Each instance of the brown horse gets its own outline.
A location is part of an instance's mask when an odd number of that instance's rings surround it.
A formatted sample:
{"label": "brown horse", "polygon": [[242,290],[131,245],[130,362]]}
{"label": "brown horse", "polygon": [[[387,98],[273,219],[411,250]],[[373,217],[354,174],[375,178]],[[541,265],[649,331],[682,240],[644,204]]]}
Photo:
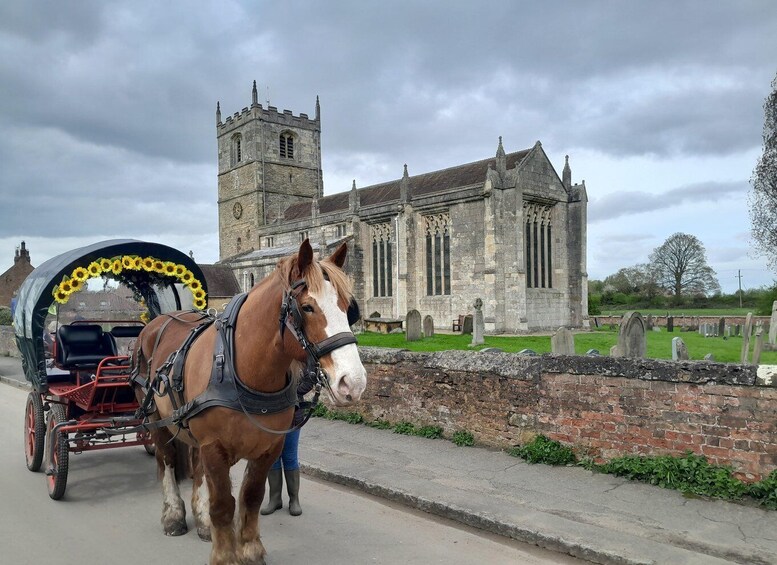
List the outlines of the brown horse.
{"label": "brown horse", "polygon": [[[164,494],[162,525],[166,535],[181,535],[187,531],[185,508],[177,483],[176,461],[181,459],[175,436],[192,447],[193,477],[192,510],[198,533],[205,540],[213,539],[209,564],[264,564],[265,550],[260,539],[258,513],[265,491],[265,482],[269,469],[282,450],[284,435],[270,433],[265,430],[286,431],[292,423],[293,406],[275,413],[247,415],[243,410],[220,406],[209,407],[184,422],[189,427],[181,429],[169,422],[174,411],[170,395],[164,394],[171,385],[158,382],[160,369],[182,345],[199,315],[190,312],[158,317],[151,321],[138,338],[133,358],[139,375],[147,376],[155,391],[154,404],[156,411],[149,419],[166,425],[151,430]],[[346,312],[352,300],[351,284],[342,269],[347,250],[344,243],[328,258],[319,262],[314,260],[311,246],[306,239],[297,253],[280,261],[275,271],[249,291],[234,325],[234,346],[233,365],[240,382],[253,391],[272,393],[288,389],[287,373],[292,363],[310,363],[312,354],[326,377],[325,386],[336,405],[346,405],[359,399],[366,386],[366,373],[359,357]],[[183,367],[183,392],[178,395],[177,405],[190,402],[212,385],[211,373],[216,357],[217,321],[202,332],[191,345]],[[239,520],[232,526],[236,505],[229,474],[230,468],[241,459],[248,460],[240,493]],[[295,299],[294,309],[287,307]],[[138,390],[139,399],[146,395]]]}

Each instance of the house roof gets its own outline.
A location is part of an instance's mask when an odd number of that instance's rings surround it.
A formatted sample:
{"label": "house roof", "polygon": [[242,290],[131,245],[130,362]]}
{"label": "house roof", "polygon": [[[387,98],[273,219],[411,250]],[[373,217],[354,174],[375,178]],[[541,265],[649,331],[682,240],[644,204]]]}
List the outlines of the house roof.
{"label": "house roof", "polygon": [[[478,161],[428,173],[408,177],[409,192],[413,197],[424,196],[448,190],[470,186],[485,182],[487,169],[496,167],[496,156]],[[400,197],[400,187],[402,178],[358,189],[360,206],[364,207],[398,201]],[[347,210],[349,206],[349,192],[343,192],[318,199],[319,212],[323,214]],[[303,202],[290,205],[284,213],[284,220],[297,220],[312,217],[312,202]],[[531,149],[506,154],[507,169],[515,168],[529,153]]]}
{"label": "house roof", "polygon": [[241,292],[238,282],[232,270],[228,265],[220,264],[200,264],[199,266],[206,280],[209,296],[214,297],[231,297]]}

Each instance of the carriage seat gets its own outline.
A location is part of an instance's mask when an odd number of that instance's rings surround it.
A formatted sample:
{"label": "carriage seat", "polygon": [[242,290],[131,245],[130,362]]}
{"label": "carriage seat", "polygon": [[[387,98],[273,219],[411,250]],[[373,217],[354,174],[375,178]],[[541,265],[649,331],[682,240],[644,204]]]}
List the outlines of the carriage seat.
{"label": "carriage seat", "polygon": [[59,328],[57,335],[57,361],[60,366],[68,369],[96,367],[104,358],[117,355],[117,349],[115,340],[111,334],[103,331],[101,326],[94,324],[66,325]]}

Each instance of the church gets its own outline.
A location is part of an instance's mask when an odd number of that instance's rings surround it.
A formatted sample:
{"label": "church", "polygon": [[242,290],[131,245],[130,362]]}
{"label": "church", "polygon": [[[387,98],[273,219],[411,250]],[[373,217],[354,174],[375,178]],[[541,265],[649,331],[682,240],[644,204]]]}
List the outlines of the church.
{"label": "church", "polygon": [[403,319],[408,311],[415,308],[423,316],[432,315],[436,328],[448,330],[459,316],[472,313],[474,300],[481,298],[486,332],[497,334],[588,327],[586,255],[587,194],[584,182],[573,184],[568,156],[560,177],[539,141],[529,148],[506,153],[500,137],[493,157],[436,171],[410,175],[406,164],[400,177],[379,184],[357,188],[355,180],[350,190],[324,197],[321,158],[321,108],[317,98],[313,117],[259,104],[255,81],[250,105],[223,120],[219,103],[216,112],[218,155],[218,206],[220,263],[230,265],[244,291],[270,273],[280,258],[295,252],[306,237],[319,254],[327,256],[344,240],[350,248],[346,269],[354,280],[354,292],[364,315]]}

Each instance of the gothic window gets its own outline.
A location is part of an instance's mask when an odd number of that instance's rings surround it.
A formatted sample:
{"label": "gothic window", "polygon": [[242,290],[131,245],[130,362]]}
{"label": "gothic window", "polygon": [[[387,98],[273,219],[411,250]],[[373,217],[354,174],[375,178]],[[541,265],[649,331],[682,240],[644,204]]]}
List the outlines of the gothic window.
{"label": "gothic window", "polygon": [[294,139],[291,133],[281,133],[279,139],[279,149],[280,157],[283,158],[294,159]]}
{"label": "gothic window", "polygon": [[253,273],[250,273],[249,276],[249,288],[253,288],[253,287],[255,283],[255,278]]}
{"label": "gothic window", "polygon": [[372,255],[373,296],[380,297],[393,296],[393,281],[392,268],[393,262],[392,239],[392,232],[390,222],[371,225]]}
{"label": "gothic window", "polygon": [[424,217],[426,240],[426,285],[427,295],[451,295],[450,259],[450,217],[447,212]]}
{"label": "gothic window", "polygon": [[301,243],[305,241],[307,239],[309,239],[309,232],[307,230],[299,232],[300,242]]}
{"label": "gothic window", "polygon": [[242,136],[239,134],[235,134],[232,139],[231,164],[233,167],[242,161]]}
{"label": "gothic window", "polygon": [[342,223],[344,224],[337,224],[336,227],[336,236],[337,238],[344,237],[346,234],[346,224]]}
{"label": "gothic window", "polygon": [[274,245],[274,237],[266,237],[265,240],[265,247],[273,247]]}
{"label": "gothic window", "polygon": [[525,231],[524,229],[526,273],[527,287],[534,288],[553,288],[552,271],[553,266],[552,257],[552,242],[551,207],[532,203],[524,203]]}

